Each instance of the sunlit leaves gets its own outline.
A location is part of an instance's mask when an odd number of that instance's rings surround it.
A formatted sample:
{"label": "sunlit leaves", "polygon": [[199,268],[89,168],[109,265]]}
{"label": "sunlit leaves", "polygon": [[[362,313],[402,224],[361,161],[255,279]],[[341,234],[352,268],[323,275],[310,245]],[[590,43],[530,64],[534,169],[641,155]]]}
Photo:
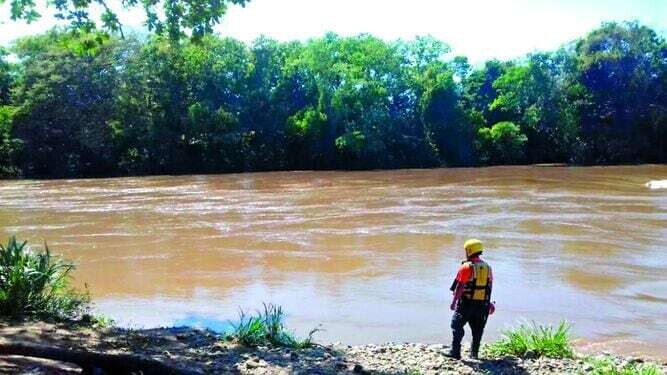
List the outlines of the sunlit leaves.
{"label": "sunlit leaves", "polygon": [[19,173],[15,158],[21,147],[21,141],[12,137],[12,123],[13,117],[16,111],[16,108],[6,105],[0,105],[0,177],[16,177]]}
{"label": "sunlit leaves", "polygon": [[[143,10],[146,18],[145,24],[149,30],[160,35],[167,35],[173,41],[177,41],[184,36],[188,36],[199,41],[204,35],[212,33],[215,25],[219,24],[227,10],[229,4],[244,6],[249,0],[123,0],[121,3],[124,9],[130,9],[139,8]],[[105,0],[48,0],[41,4],[56,9],[55,17],[68,22],[72,29],[80,31],[88,32],[100,27],[110,32],[120,32],[123,36],[122,27],[117,11],[111,8]],[[39,19],[41,15],[37,11],[38,3],[33,0],[10,0],[11,18],[15,20],[23,20],[29,23]],[[101,9],[99,20],[94,17],[95,9]],[[6,0],[1,0],[1,5]]]}
{"label": "sunlit leaves", "polygon": [[287,124],[288,131],[293,135],[301,137],[320,137],[324,131],[327,121],[327,115],[312,107],[307,107],[289,118]]}
{"label": "sunlit leaves", "polygon": [[482,128],[478,130],[477,138],[477,147],[481,154],[481,158],[485,162],[496,164],[512,164],[521,162],[525,151],[524,147],[527,141],[526,135],[522,133],[519,127],[515,124],[511,122],[501,122],[494,125],[490,128]]}
{"label": "sunlit leaves", "polygon": [[365,137],[363,133],[359,131],[351,131],[353,132],[348,132],[337,138],[335,141],[336,148],[342,153],[346,154],[357,155],[360,153],[364,146],[365,141]]}

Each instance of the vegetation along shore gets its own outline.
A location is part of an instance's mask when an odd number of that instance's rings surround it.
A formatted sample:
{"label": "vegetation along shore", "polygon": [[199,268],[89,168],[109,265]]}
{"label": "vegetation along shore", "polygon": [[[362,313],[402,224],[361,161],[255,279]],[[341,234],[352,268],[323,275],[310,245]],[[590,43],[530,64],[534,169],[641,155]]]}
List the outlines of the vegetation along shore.
{"label": "vegetation along shore", "polygon": [[485,346],[481,360],[466,359],[458,361],[444,357],[448,347],[442,344],[388,343],[377,345],[348,346],[342,344],[320,345],[313,339],[318,330],[314,328],[306,338],[297,338],[285,327],[282,307],[269,304],[255,314],[241,313],[228,332],[218,333],[212,331],[186,327],[146,329],[127,329],[114,326],[111,321],[92,315],[90,298],[70,287],[70,275],[73,265],[51,254],[47,247],[42,251],[31,250],[26,243],[12,238],[0,250],[0,370],[9,373],[75,373],[95,371],[110,373],[172,373],[193,374],[216,373],[269,374],[297,373],[454,374],[469,373],[519,374],[574,373],[611,374],[661,374],[667,370],[667,363],[650,363],[641,358],[620,357],[608,353],[595,356],[576,353],[572,346],[568,325],[564,322],[557,326],[525,324],[505,332],[500,340]]}
{"label": "vegetation along shore", "polygon": [[451,56],[448,44],[430,37],[391,42],[369,35],[344,37],[332,34],[302,42],[280,42],[263,36],[251,44],[211,34],[192,39],[153,35],[148,37],[62,30],[26,37],[0,49],[0,176],[43,178],[316,169],[374,169],[511,164],[566,163],[588,164],[657,163],[667,162],[667,59],[667,45],[660,33],[637,23],[608,23],[553,52],[535,52],[514,61],[491,60],[473,67],[464,56]]}

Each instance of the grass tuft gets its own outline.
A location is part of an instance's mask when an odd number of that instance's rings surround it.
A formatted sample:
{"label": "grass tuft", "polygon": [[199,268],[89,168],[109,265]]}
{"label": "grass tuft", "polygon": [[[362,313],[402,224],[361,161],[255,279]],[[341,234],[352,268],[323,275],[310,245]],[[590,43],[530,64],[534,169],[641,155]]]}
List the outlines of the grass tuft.
{"label": "grass tuft", "polygon": [[281,306],[270,304],[264,304],[264,312],[258,312],[254,315],[248,315],[241,309],[238,323],[232,325],[234,329],[229,338],[237,341],[243,345],[254,347],[259,346],[264,346],[285,347],[297,349],[302,349],[314,346],[313,335],[321,329],[317,328],[310,331],[308,337],[304,339],[299,339],[286,329],[284,325],[284,313]]}
{"label": "grass tuft", "polygon": [[75,291],[70,285],[70,273],[74,268],[73,264],[67,262],[57,257],[52,256],[46,243],[42,252],[34,251],[27,246],[27,242],[20,242],[13,237],[8,240],[7,246],[0,244],[0,318],[9,319],[34,318],[63,320],[77,318],[88,310],[90,301],[88,295]]}
{"label": "grass tuft", "polygon": [[587,358],[586,363],[593,368],[588,367],[585,371],[586,374],[593,375],[661,375],[662,373],[660,369],[656,364],[650,363],[640,363],[632,362],[620,364],[616,363],[613,358],[606,356],[608,357],[594,358]]}
{"label": "grass tuft", "polygon": [[115,326],[116,322],[111,318],[107,316],[100,314],[94,314],[86,313],[81,316],[77,323],[84,327],[91,327],[97,329],[111,328],[111,327]]}
{"label": "grass tuft", "polygon": [[512,355],[520,357],[539,357],[562,358],[572,358],[574,353],[570,341],[570,325],[562,320],[558,326],[554,327],[550,325],[545,326],[534,323],[525,323],[514,329],[503,331],[501,339],[496,342],[486,346],[485,350],[492,356]]}

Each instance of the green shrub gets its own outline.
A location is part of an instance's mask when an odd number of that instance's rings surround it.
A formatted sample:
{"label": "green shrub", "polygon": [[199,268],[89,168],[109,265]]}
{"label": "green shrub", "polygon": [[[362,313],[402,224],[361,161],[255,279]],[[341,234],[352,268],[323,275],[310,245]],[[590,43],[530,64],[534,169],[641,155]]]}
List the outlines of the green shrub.
{"label": "green shrub", "polygon": [[34,251],[28,247],[26,242],[20,243],[12,236],[6,246],[0,245],[0,318],[10,319],[25,318],[69,319],[81,316],[89,308],[89,299],[87,295],[75,291],[70,285],[70,272],[75,268],[72,264],[51,255],[49,248],[45,244],[43,252]]}
{"label": "green shrub", "polygon": [[513,355],[521,357],[534,356],[541,356],[553,358],[570,358],[574,355],[570,340],[570,326],[565,322],[560,322],[558,327],[538,325],[534,323],[526,324],[522,324],[516,328],[502,332],[502,336],[500,340],[487,346],[486,350],[491,356],[509,355]]}
{"label": "green shrub", "polygon": [[515,164],[520,163],[524,160],[525,152],[525,146],[528,140],[526,135],[521,132],[521,128],[514,123],[505,121],[497,123],[490,128],[479,128],[476,143],[481,163],[500,164]]}
{"label": "green shrub", "polygon": [[612,357],[603,357],[601,358],[587,358],[586,363],[593,367],[592,369],[588,368],[581,374],[585,373],[591,375],[661,375],[662,373],[658,366],[652,363],[637,363],[633,362],[621,364],[617,364]]}
{"label": "green shrub", "polygon": [[366,141],[365,135],[360,131],[351,131],[353,132],[348,132],[337,138],[336,137],[335,144],[336,148],[339,152],[348,154],[353,155],[358,155],[363,148]]}
{"label": "green shrub", "polygon": [[264,304],[264,311],[250,316],[245,313],[241,310],[239,314],[239,322],[233,325],[234,330],[229,337],[246,346],[265,346],[286,347],[299,349],[313,346],[313,336],[319,329],[312,329],[306,339],[300,339],[294,336],[292,333],[287,331],[284,325],[284,314],[282,307],[271,304]]}
{"label": "green shrub", "polygon": [[289,134],[305,138],[310,136],[317,137],[323,133],[328,119],[326,114],[320,111],[320,109],[312,106],[309,106],[296,114],[288,118],[287,123],[287,129]]}

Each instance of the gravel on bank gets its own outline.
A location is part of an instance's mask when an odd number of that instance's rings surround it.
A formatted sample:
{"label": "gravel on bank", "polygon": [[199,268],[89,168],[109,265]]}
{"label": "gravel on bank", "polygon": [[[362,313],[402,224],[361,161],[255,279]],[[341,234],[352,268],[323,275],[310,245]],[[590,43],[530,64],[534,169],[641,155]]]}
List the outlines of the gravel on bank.
{"label": "gravel on bank", "polygon": [[[569,374],[586,373],[592,369],[583,358],[567,359],[553,359],[543,358],[523,359],[511,357],[469,360],[465,351],[463,360],[457,361],[443,356],[448,349],[446,345],[430,345],[410,343],[393,343],[357,346],[336,345],[318,346],[302,350],[263,347],[249,348],[224,340],[218,335],[210,331],[187,328],[166,328],[139,330],[132,330],[116,328],[93,329],[46,323],[0,324],[0,342],[17,342],[56,346],[61,348],[82,349],[103,353],[132,353],[205,374],[353,374],[357,373],[366,374]],[[61,374],[79,374],[82,370],[75,366],[12,356],[0,357],[0,373]],[[642,360],[637,358],[612,357],[619,363]],[[662,371],[667,375],[667,364],[662,364]]]}

